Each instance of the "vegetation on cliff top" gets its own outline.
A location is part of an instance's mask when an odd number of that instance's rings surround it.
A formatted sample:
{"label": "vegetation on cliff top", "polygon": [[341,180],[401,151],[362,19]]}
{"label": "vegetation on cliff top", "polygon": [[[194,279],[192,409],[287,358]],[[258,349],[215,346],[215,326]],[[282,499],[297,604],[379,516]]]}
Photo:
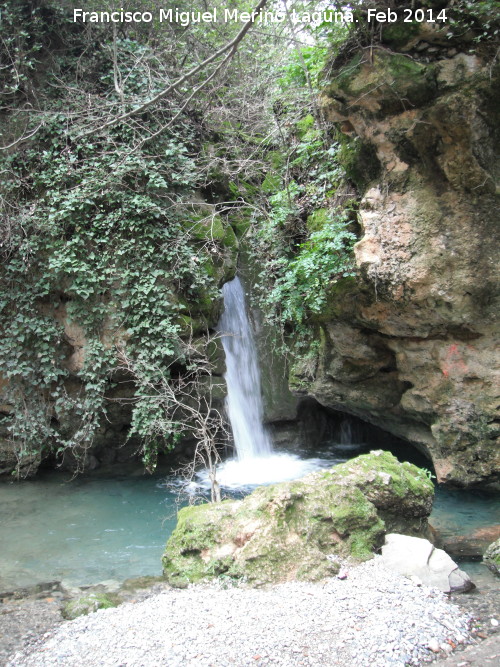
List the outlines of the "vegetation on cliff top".
{"label": "vegetation on cliff top", "polygon": [[[241,234],[254,210],[259,219],[268,204],[256,195],[274,153],[278,164],[288,159],[293,170],[312,163],[324,144],[315,130],[310,96],[327,53],[327,39],[319,46],[292,47],[296,37],[286,30],[267,29],[234,51],[246,28],[236,24],[190,25],[86,24],[72,22],[72,3],[62,6],[49,0],[26,3],[14,1],[2,3],[3,42],[1,83],[5,126],[1,158],[3,227],[0,371],[6,381],[1,433],[15,445],[19,463],[42,450],[63,454],[67,448],[83,457],[103,421],[116,384],[131,376],[136,384],[130,432],[140,438],[146,462],[154,466],[156,452],[173,443],[183,429],[181,420],[169,416],[163,383],[187,373],[199,360],[200,346],[190,344],[216,323],[219,285],[233,274],[237,241],[229,223]],[[283,288],[293,312],[294,280],[307,279],[308,266],[318,249],[322,268],[338,273],[344,265],[328,266],[327,250],[342,247],[335,234],[344,226],[339,215],[306,239]],[[301,102],[297,119],[303,126],[302,154],[283,154],[290,137],[276,121],[280,105]],[[268,180],[267,194],[272,197],[272,220],[282,186]],[[315,179],[313,191],[325,190],[329,175],[326,170]],[[221,56],[210,66],[214,49]],[[262,64],[273,63],[267,76]],[[276,57],[285,44],[285,57]]]}

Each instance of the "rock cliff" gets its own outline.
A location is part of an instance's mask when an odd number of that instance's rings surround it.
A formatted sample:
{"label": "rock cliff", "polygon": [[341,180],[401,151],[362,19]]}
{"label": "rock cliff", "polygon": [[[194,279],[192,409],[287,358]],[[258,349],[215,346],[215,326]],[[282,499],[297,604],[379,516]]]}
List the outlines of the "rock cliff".
{"label": "rock cliff", "polygon": [[336,69],[322,99],[324,115],[344,131],[347,162],[363,193],[358,214],[362,232],[354,251],[360,279],[337,284],[319,321],[321,346],[313,379],[305,380],[307,391],[323,405],[358,416],[412,442],[432,459],[439,481],[464,486],[499,483],[498,360],[495,355],[498,331],[498,196],[500,192],[499,124],[500,118],[500,64],[494,52],[455,48],[440,31],[421,28],[420,33],[353,50]]}

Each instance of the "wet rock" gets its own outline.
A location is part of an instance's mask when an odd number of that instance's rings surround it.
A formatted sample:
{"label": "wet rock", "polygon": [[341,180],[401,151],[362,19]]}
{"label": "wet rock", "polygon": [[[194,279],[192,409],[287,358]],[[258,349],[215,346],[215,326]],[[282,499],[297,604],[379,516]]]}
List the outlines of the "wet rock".
{"label": "wet rock", "polygon": [[387,534],[385,544],[382,548],[382,558],[385,566],[400,574],[410,577],[416,577],[426,586],[437,588],[445,593],[458,592],[465,592],[472,589],[474,585],[467,574],[459,569],[458,565],[443,550],[437,549],[427,540],[405,535]]}
{"label": "wet rock", "polygon": [[78,598],[69,600],[63,607],[61,611],[62,617],[68,620],[73,620],[80,616],[87,615],[100,609],[105,609],[117,606],[117,600],[111,595],[103,593],[89,593]]}
{"label": "wet rock", "polygon": [[339,572],[339,560],[329,557],[334,554],[359,560],[370,558],[374,550],[381,545],[387,524],[405,524],[409,531],[424,530],[432,505],[433,485],[420,469],[408,463],[400,463],[390,453],[380,451],[361,456],[329,470],[312,473],[300,480],[259,488],[243,500],[187,507],[180,510],[177,526],[167,544],[163,560],[164,573],[169,583],[178,586],[190,582],[222,576],[235,580],[242,580],[256,586],[266,583],[293,580],[314,580]]}
{"label": "wet rock", "polygon": [[479,529],[468,535],[460,535],[447,537],[444,541],[439,541],[438,545],[453,557],[468,558],[481,558],[493,540],[500,538],[500,525],[494,525]]}
{"label": "wet rock", "polygon": [[33,476],[37,471],[41,460],[40,452],[26,453],[19,454],[16,447],[9,437],[1,437],[4,435],[3,430],[7,436],[5,428],[0,427],[0,477],[4,475],[14,476],[18,476],[22,478],[27,478]]}
{"label": "wet rock", "polygon": [[484,554],[483,560],[488,567],[492,571],[497,575],[500,576],[500,538],[499,538],[489,546]]}

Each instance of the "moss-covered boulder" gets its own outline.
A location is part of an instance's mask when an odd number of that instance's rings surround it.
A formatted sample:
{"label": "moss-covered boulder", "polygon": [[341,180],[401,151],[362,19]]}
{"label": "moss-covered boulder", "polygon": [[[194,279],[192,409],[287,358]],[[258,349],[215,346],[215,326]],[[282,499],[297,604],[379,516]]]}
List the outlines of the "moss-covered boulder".
{"label": "moss-covered boulder", "polygon": [[489,546],[484,554],[483,559],[485,563],[496,575],[500,576],[500,538],[499,538]]}
{"label": "moss-covered boulder", "polygon": [[396,526],[414,534],[423,534],[432,505],[433,486],[424,471],[408,463],[399,463],[389,452],[376,451],[327,470],[313,473],[299,480],[259,488],[243,500],[193,506],[180,509],[177,526],[167,544],[163,560],[164,575],[172,585],[180,586],[221,575],[255,585],[296,579],[314,580],[336,573],[339,565],[330,556],[351,557],[358,560],[367,559],[381,545],[386,529]]}

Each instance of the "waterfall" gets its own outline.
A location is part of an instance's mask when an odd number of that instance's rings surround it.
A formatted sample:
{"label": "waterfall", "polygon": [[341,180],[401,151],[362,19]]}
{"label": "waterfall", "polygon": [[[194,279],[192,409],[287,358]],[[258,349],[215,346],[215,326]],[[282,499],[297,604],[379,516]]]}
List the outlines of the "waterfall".
{"label": "waterfall", "polygon": [[222,342],[226,359],[226,372],[225,376],[228,393],[226,405],[233,436],[238,462],[272,455],[272,445],[268,434],[263,425],[263,407],[261,393],[260,371],[258,366],[257,353],[251,325],[246,312],[244,291],[240,280],[237,276],[233,281],[226,283],[223,287],[224,311],[217,328],[222,336]]}
{"label": "waterfall", "polygon": [[340,429],[340,445],[353,445],[353,437],[351,421],[349,419],[345,419],[341,422]]}
{"label": "waterfall", "polygon": [[[238,277],[223,286],[224,311],[217,327],[221,337],[226,359],[226,375],[227,393],[226,406],[233,434],[235,447],[235,458],[229,458],[217,467],[217,480],[222,488],[240,489],[287,480],[296,479],[329,463],[318,459],[300,459],[296,454],[280,453],[274,452],[269,435],[263,425],[263,410],[260,375],[257,359],[257,352],[251,325],[246,312],[244,290]],[[211,482],[205,469],[196,474],[199,484],[206,489],[210,488]]]}

